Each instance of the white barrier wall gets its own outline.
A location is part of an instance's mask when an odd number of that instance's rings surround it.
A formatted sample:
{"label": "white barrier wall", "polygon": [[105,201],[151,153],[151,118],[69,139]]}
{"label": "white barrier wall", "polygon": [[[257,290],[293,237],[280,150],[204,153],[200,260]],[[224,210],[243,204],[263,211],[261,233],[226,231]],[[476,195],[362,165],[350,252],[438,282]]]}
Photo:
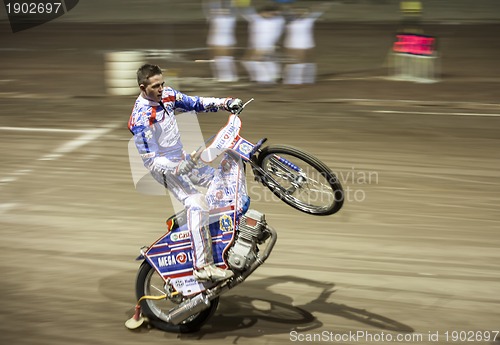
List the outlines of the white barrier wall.
{"label": "white barrier wall", "polygon": [[105,54],[105,80],[108,94],[113,95],[120,96],[137,95],[139,91],[137,80],[137,69],[145,63],[145,53],[138,51],[119,51],[115,52],[110,52]]}
{"label": "white barrier wall", "polygon": [[408,54],[392,53],[392,75],[391,79],[396,80],[410,81],[420,83],[431,83],[438,82],[439,68],[438,62],[439,62],[437,55],[431,56],[421,56]]}

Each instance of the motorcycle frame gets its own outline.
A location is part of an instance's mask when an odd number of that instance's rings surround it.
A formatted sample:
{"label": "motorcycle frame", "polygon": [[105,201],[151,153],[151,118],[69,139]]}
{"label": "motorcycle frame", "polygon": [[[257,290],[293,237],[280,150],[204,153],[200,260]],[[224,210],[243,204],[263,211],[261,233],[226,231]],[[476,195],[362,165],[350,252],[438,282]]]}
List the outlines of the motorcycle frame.
{"label": "motorcycle frame", "polygon": [[[211,282],[198,282],[193,275],[192,250],[186,223],[176,227],[175,224],[169,224],[177,214],[167,220],[168,231],[148,247],[142,250],[137,260],[146,260],[156,271],[165,282],[185,297],[195,295],[218,286],[218,284]],[[215,265],[227,270],[226,252],[234,242],[237,227],[244,212],[239,212],[234,205],[225,208],[213,209],[209,211],[209,228],[212,239],[212,250]],[[238,135],[242,126],[238,126],[236,131],[232,134],[233,138],[231,144],[221,152],[228,154],[234,160],[241,159],[244,168],[246,163],[250,164],[256,180],[265,179],[269,183],[273,183],[274,179],[256,163],[260,148],[267,139],[263,138],[255,144]],[[277,237],[276,231],[270,227],[266,225],[270,235],[270,240],[263,253],[250,268],[240,274],[230,283],[226,284],[229,288],[242,282],[258,267],[266,260],[275,244]],[[283,158],[275,155],[279,162],[300,173],[300,168]],[[232,115],[227,125],[222,128],[218,135],[230,124],[232,118],[237,117],[241,110],[237,113]],[[199,158],[201,150],[193,155]],[[218,295],[211,292],[208,297]]]}

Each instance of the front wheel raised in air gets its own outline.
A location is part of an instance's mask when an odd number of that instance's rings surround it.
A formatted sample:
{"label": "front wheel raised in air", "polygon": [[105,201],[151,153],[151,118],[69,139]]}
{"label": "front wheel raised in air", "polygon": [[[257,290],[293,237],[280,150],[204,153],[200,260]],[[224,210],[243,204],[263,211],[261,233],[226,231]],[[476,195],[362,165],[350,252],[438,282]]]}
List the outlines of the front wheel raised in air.
{"label": "front wheel raised in air", "polygon": [[[178,325],[168,323],[159,318],[162,313],[167,314],[170,310],[179,305],[167,299],[156,300],[148,299],[141,301],[141,308],[142,314],[148,318],[150,324],[156,328],[169,332],[186,333],[198,331],[201,327],[214,313],[218,306],[219,298],[211,300],[210,306],[206,309],[190,317]],[[138,300],[143,296],[161,296],[165,294],[164,286],[165,282],[150,264],[145,260],[139,268],[136,283],[136,295]]]}
{"label": "front wheel raised in air", "polygon": [[336,176],[325,164],[315,157],[294,147],[282,145],[274,145],[263,148],[256,159],[256,163],[262,170],[255,171],[257,178],[273,192],[276,196],[289,205],[303,212],[315,215],[330,215],[339,211],[343,205],[344,195],[342,187]]}

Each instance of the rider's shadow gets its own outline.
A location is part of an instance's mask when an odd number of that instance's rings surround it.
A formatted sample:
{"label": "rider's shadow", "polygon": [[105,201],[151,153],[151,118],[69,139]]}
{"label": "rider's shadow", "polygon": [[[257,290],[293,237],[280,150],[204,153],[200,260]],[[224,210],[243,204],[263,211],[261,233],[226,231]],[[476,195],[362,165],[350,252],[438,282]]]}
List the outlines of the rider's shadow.
{"label": "rider's shadow", "polygon": [[[219,307],[216,313],[199,332],[192,334],[182,334],[181,338],[218,338],[227,336],[231,333],[244,337],[256,337],[273,334],[289,334],[293,331],[302,332],[310,331],[322,327],[324,323],[312,314],[316,312],[338,316],[377,328],[390,331],[410,333],[414,331],[411,327],[384,316],[361,309],[328,301],[335,291],[333,283],[321,282],[293,276],[281,276],[257,280],[249,280],[234,290],[239,294],[226,294],[221,297]],[[303,304],[295,303],[291,297],[273,292],[271,286],[285,283],[295,283],[322,290],[317,297]],[[237,332],[249,328],[250,332]]]}

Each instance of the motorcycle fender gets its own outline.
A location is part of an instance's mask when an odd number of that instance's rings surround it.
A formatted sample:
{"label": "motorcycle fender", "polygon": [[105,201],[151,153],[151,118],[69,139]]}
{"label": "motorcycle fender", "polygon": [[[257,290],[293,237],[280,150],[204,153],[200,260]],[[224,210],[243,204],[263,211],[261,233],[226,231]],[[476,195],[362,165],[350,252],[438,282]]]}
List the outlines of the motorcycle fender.
{"label": "motorcycle fender", "polygon": [[220,130],[211,144],[202,152],[200,157],[203,162],[208,163],[213,161],[223,152],[228,149],[232,148],[238,135],[241,128],[241,119],[235,115],[231,115],[228,122],[225,127]]}
{"label": "motorcycle fender", "polygon": [[134,260],[139,261],[146,259],[145,258],[145,252],[150,248],[146,246],[142,246],[144,247],[141,247],[140,252],[141,254]]}

